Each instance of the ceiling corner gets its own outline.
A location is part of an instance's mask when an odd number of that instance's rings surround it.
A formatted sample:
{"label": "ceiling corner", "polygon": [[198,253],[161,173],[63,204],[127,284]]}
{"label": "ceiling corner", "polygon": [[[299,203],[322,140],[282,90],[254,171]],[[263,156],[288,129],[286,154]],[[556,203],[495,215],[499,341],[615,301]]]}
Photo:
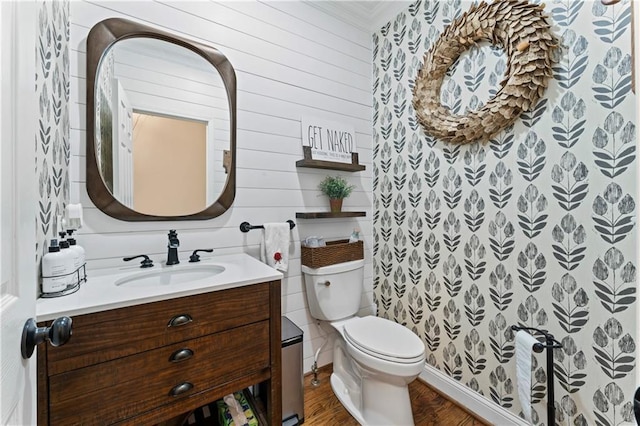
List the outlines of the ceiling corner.
{"label": "ceiling corner", "polygon": [[387,22],[395,18],[398,13],[408,7],[413,2],[406,0],[368,1],[339,1],[331,0],[327,1],[309,0],[302,0],[307,4],[316,8],[361,30],[371,33],[376,32],[383,25]]}
{"label": "ceiling corner", "polygon": [[379,1],[377,6],[372,11],[372,15],[370,21],[370,30],[374,32],[378,31],[382,26],[396,17],[396,15],[402,11],[410,5],[413,1]]}

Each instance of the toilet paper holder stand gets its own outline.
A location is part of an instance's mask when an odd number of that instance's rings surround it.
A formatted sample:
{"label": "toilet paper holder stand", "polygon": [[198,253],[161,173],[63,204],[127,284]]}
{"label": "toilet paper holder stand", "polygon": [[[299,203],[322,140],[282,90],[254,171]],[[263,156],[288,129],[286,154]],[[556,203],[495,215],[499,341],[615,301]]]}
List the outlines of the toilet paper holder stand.
{"label": "toilet paper holder stand", "polygon": [[553,335],[546,330],[529,327],[524,327],[513,325],[510,327],[514,331],[526,330],[532,334],[536,333],[543,336],[546,341],[533,344],[533,351],[537,353],[542,353],[546,348],[547,382],[547,425],[555,425],[555,406],[554,402],[555,398],[554,391],[554,373],[553,350],[554,349],[563,347],[562,343],[555,339]]}

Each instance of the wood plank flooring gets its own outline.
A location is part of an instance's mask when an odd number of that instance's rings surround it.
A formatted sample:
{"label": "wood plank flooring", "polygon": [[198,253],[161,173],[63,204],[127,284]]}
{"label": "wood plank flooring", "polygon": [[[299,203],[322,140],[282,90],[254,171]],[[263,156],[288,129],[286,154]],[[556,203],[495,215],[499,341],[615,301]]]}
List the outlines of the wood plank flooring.
{"label": "wood plank flooring", "polygon": [[[465,426],[485,426],[486,424],[475,417],[419,380],[415,380],[409,386],[413,413],[416,426],[452,426],[456,425]],[[332,391],[329,379],[332,369],[332,365],[321,367],[319,373],[320,384],[317,388],[311,385],[312,375],[305,376],[304,404],[305,416],[304,426],[358,426],[358,424],[343,407]]]}

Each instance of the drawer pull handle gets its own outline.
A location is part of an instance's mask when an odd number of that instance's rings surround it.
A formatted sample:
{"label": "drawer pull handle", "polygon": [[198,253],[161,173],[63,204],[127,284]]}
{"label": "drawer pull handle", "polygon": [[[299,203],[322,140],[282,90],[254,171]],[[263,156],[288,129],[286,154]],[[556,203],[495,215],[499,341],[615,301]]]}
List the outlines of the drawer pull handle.
{"label": "drawer pull handle", "polygon": [[191,390],[195,386],[191,383],[189,382],[185,382],[180,384],[173,387],[169,392],[169,396],[176,397]]}
{"label": "drawer pull handle", "polygon": [[174,317],[169,321],[168,326],[169,327],[175,327],[185,325],[193,321],[192,317],[190,315],[186,314],[181,314],[183,315],[178,315]]}
{"label": "drawer pull handle", "polygon": [[174,363],[186,360],[190,358],[194,355],[194,353],[191,349],[185,348],[186,349],[181,349],[176,351],[169,357],[169,361]]}

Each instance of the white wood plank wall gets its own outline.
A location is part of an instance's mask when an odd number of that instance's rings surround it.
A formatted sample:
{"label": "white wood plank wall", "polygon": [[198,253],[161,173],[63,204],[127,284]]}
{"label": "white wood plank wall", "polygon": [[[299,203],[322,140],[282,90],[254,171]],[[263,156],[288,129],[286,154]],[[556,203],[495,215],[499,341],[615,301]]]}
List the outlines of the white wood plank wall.
{"label": "white wood plank wall", "polygon": [[[372,267],[371,263],[372,229],[371,50],[369,34],[330,16],[303,2],[221,2],[157,1],[153,2],[73,1],[71,5],[71,108],[70,119],[72,148],[70,201],[83,203],[85,223],[78,236],[78,241],[85,248],[90,268],[119,265],[123,256],[146,253],[156,261],[165,260],[168,228],[176,228],[181,242],[180,255],[184,260],[193,249],[214,247],[216,254],[245,252],[257,257],[261,231],[242,234],[237,227],[245,220],[253,224],[294,219],[297,225],[292,234],[291,263],[282,285],[282,312],[304,330],[304,369],[309,372],[314,353],[322,346],[324,333],[309,315],[300,268],[300,239],[310,235],[323,236],[328,239],[349,236],[354,227],[360,228],[365,242],[365,283],[361,305],[364,312],[372,307]],[[206,221],[130,223],[113,219],[94,208],[87,195],[85,185],[86,36],[93,24],[110,17],[122,17],[161,27],[213,45],[224,53],[235,68],[238,82],[237,195],[232,209],[220,217]],[[295,167],[295,162],[302,157],[300,117],[305,114],[352,123],[356,130],[356,139],[361,162],[368,170],[358,173],[332,172],[344,176],[358,186],[353,195],[345,201],[345,210],[366,210],[368,217],[356,219],[295,220],[297,211],[316,211],[326,209],[327,200],[317,191],[317,183],[329,172]],[[330,362],[332,345],[330,341],[321,351],[320,366]]]}

